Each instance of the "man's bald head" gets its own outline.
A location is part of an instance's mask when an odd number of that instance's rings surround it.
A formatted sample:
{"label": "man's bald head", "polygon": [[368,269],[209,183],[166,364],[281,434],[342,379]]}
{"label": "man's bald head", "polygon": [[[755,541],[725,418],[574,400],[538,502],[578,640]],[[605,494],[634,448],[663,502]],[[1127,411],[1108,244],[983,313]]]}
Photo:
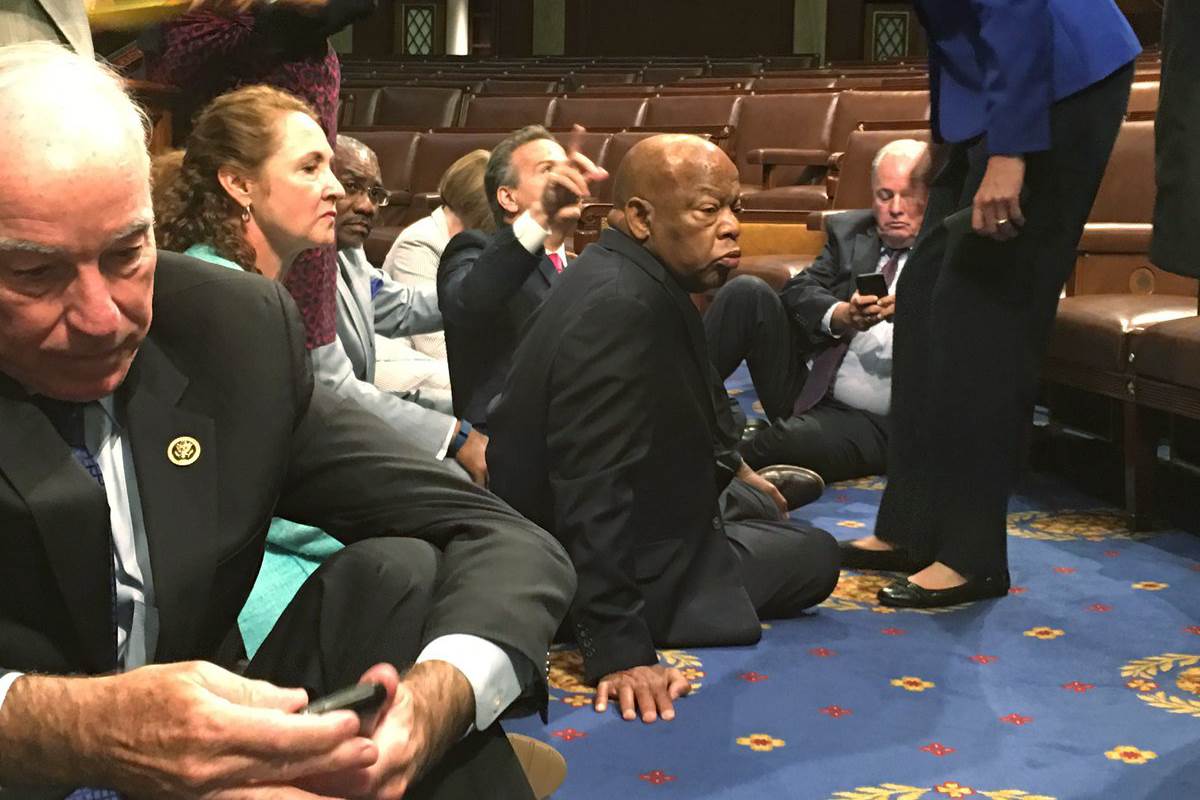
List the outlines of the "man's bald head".
{"label": "man's bald head", "polygon": [[361,247],[369,235],[382,200],[387,194],[383,186],[378,157],[372,149],[358,139],[344,135],[337,135],[332,166],[335,175],[346,192],[336,203],[337,215],[335,226],[338,249]]}
{"label": "man's bald head", "polygon": [[740,230],[735,214],[740,210],[738,171],[728,156],[711,142],[692,135],[664,134],[640,141],[623,158],[613,184],[617,226],[655,255],[687,291],[701,291],[721,285],[741,254],[736,243]]}

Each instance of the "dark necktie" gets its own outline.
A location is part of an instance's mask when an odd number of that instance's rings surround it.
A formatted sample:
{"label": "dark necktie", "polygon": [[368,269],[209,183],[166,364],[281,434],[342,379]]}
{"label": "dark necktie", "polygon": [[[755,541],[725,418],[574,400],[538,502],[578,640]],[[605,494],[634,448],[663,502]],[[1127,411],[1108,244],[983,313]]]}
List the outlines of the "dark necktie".
{"label": "dark necktie", "polygon": [[553,252],[547,254],[547,256],[555,268],[557,273],[562,273],[564,266],[558,253]]}
{"label": "dark necktie", "polygon": [[[103,488],[104,484],[103,475],[93,454],[88,450],[84,433],[84,410],[87,404],[62,401],[39,397],[35,401],[69,447],[80,466]],[[121,795],[113,790],[84,787],[71,792],[64,800],[121,800]],[[115,644],[116,611],[115,575],[112,563],[111,532],[109,538],[109,553],[110,599],[112,612],[113,640]]]}
{"label": "dark necktie", "polygon": [[[831,388],[835,377],[848,349],[850,336],[846,336],[818,354],[814,360],[808,376],[794,405],[793,416],[800,416],[809,411],[825,398]],[[890,291],[899,267],[899,258],[908,250],[884,248],[889,257],[881,271],[888,284]]]}

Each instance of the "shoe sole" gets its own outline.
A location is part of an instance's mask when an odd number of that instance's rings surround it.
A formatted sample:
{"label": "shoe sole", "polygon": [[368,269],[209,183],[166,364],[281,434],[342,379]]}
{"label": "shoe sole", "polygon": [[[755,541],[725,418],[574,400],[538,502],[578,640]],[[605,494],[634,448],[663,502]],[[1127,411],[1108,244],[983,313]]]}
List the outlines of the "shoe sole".
{"label": "shoe sole", "polygon": [[567,765],[565,759],[555,748],[548,744],[524,735],[509,733],[507,737],[536,798],[542,800],[550,797],[564,783],[567,772]]}

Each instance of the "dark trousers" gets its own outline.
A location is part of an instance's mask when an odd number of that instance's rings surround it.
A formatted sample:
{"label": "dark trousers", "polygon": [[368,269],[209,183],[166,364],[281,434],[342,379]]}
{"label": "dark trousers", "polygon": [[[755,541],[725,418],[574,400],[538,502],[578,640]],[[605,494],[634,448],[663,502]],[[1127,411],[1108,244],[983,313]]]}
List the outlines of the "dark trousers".
{"label": "dark trousers", "polygon": [[1003,243],[975,235],[970,229],[972,202],[987,165],[986,141],[952,144],[933,182],[922,233],[900,278],[895,327],[888,482],[877,521],[876,536],[905,549],[919,562],[939,561],[968,576],[996,574],[1006,570],[1006,504],[1022,461],[1031,421],[1037,378],[1063,283],[1074,266],[1076,248],[1127,104],[1132,67],[1128,66],[1083,91],[1055,103],[1051,111],[1052,149],[1027,155],[1022,207],[1027,222],[1018,237]]}
{"label": "dark trousers", "polygon": [[[356,543],[331,556],[303,585],[249,665],[246,675],[286,686],[299,686],[321,695],[356,683],[363,672],[380,661],[390,662],[402,671],[413,663],[420,650],[425,621],[431,609],[439,578],[441,554],[430,544],[414,539],[381,538]],[[528,800],[534,796],[509,743],[498,723],[484,731],[474,732],[459,742],[405,796],[419,800],[473,800],[480,797]]]}
{"label": "dark trousers", "polygon": [[792,323],[778,294],[761,279],[751,276],[740,276],[721,289],[703,318],[710,357],[723,380],[745,359],[758,397],[771,425],[738,448],[748,464],[755,469],[774,464],[789,464],[811,468],[829,482],[883,473],[886,465],[887,418],[847,406],[828,397],[802,416],[792,416],[792,410],[807,377],[807,347],[797,326]]}
{"label": "dark trousers", "polygon": [[718,499],[726,535],[738,559],[744,587],[761,619],[790,618],[824,601],[834,590],[839,576],[840,556],[836,540],[825,531],[780,519],[779,510],[766,495],[735,478]]}

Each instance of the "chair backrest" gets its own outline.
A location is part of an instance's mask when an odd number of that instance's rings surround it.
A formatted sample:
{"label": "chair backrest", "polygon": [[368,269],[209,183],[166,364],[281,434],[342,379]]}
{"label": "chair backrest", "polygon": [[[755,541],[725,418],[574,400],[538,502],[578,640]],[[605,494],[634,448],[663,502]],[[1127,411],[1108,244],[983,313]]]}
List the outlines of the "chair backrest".
{"label": "chair backrest", "polygon": [[840,93],[833,120],[829,142],[831,152],[843,151],[851,133],[861,122],[875,120],[929,120],[929,92],[924,90],[883,91],[877,90],[852,90]]}
{"label": "chair backrest", "polygon": [[514,129],[533,124],[546,124],[555,100],[554,95],[516,96],[483,96],[470,98],[464,116],[462,128],[505,128]]}
{"label": "chair backrest", "polygon": [[374,123],[380,125],[407,126],[415,128],[430,128],[451,126],[456,122],[463,93],[462,89],[443,87],[390,86],[381,88],[378,98]]}
{"label": "chair backrest", "polygon": [[[746,96],[741,103],[736,134],[735,159],[743,186],[762,186],[762,166],[748,163],[746,155],[751,150],[765,148],[790,148],[828,151],[833,119],[840,95],[833,93],[796,93]],[[776,183],[786,183],[796,176],[780,174]],[[798,169],[780,167],[775,172],[789,171],[798,174]]]}
{"label": "chair backrest", "polygon": [[1151,81],[1137,81],[1132,84],[1127,108],[1128,112],[1155,112],[1158,108],[1160,84],[1159,80]]}
{"label": "chair backrest", "polygon": [[703,66],[681,66],[677,67],[669,66],[647,66],[642,71],[640,81],[647,84],[660,84],[671,83],[686,77],[697,77],[703,75]]}
{"label": "chair backrest", "polygon": [[633,127],[641,125],[645,113],[646,99],[642,97],[562,97],[557,100],[551,109],[550,122],[551,127],[568,127],[574,124],[579,124],[585,127],[600,127],[604,128]]}
{"label": "chair backrest", "polygon": [[413,193],[435,192],[446,169],[462,156],[476,149],[490,150],[509,134],[502,132],[447,132],[425,133],[419,139],[415,153],[409,188]]}
{"label": "chair backrest", "polygon": [[[417,146],[422,134],[416,131],[361,130],[344,130],[344,134],[358,139],[373,150],[378,157],[383,185],[390,190],[410,190]],[[400,224],[407,212],[407,205],[395,204],[379,209],[377,224],[382,227]]]}
{"label": "chair backrest", "polygon": [[654,85],[632,84],[600,84],[580,86],[573,90],[573,94],[584,95],[639,95],[650,96],[658,93],[658,87]]}
{"label": "chair backrest", "polygon": [[831,209],[854,209],[871,208],[873,200],[873,193],[871,185],[871,166],[876,155],[883,146],[898,139],[914,139],[928,143],[933,140],[930,128],[904,130],[856,130],[851,132],[839,168],[837,185],[832,198]]}
{"label": "chair backrest", "polygon": [[763,61],[722,61],[711,63],[708,74],[715,77],[740,76],[754,76],[763,71]]}
{"label": "chair backrest", "polygon": [[648,99],[642,125],[668,131],[674,126],[706,126],[735,125],[738,107],[743,96],[736,94],[677,95],[653,97]]}
{"label": "chair backrest", "polygon": [[1154,147],[1154,122],[1149,120],[1123,122],[1122,124],[1089,216],[1089,222],[1106,223],[1152,223],[1155,196]]}
{"label": "chair backrest", "polygon": [[379,87],[342,87],[339,94],[339,106],[338,121],[339,127],[364,126],[374,124],[377,103],[380,92]]}
{"label": "chair backrest", "polygon": [[801,89],[832,88],[838,79],[834,76],[788,77],[774,77],[768,73],[755,82],[755,91]]}
{"label": "chair backrest", "polygon": [[509,78],[490,78],[484,81],[481,94],[553,93],[558,90],[559,80],[536,80]]}

